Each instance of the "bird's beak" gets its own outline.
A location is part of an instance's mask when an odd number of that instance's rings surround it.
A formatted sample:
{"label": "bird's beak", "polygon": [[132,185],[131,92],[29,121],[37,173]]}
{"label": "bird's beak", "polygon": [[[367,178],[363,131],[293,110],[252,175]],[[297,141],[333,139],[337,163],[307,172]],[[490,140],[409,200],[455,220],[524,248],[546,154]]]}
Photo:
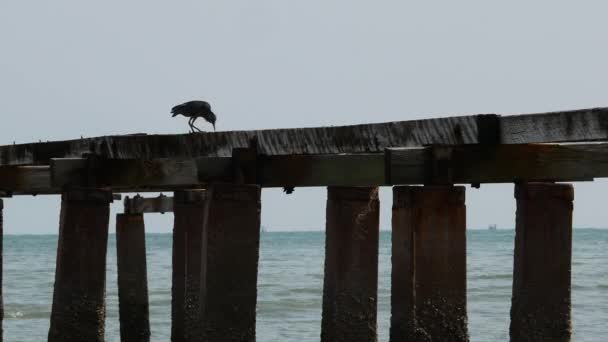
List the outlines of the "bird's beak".
{"label": "bird's beak", "polygon": [[178,114],[177,113],[173,113],[172,116],[173,117],[177,116]]}

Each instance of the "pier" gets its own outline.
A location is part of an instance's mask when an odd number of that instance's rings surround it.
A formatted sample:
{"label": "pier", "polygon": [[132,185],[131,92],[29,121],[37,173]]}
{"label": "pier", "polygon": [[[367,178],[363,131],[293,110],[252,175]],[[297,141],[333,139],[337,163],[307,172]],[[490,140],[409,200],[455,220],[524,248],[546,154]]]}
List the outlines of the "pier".
{"label": "pier", "polygon": [[[61,195],[56,272],[48,341],[104,341],[106,261],[110,203],[120,198],[120,194],[137,192],[145,195],[124,199],[124,212],[117,213],[116,228],[121,341],[150,341],[145,234],[146,213],[174,213],[171,303],[171,341],[255,341],[257,287],[260,234],[261,191],[273,187],[327,187],[326,236],[322,316],[319,334],[321,341],[377,341],[378,234],[380,205],[392,205],[392,252],[390,341],[468,341],[466,283],[466,185],[477,187],[485,183],[512,183],[517,204],[510,337],[511,341],[571,341],[571,272],[574,183],[608,176],[608,108],[506,116],[488,114],[347,126],[161,135],[138,134],[0,146],[0,197],[9,202],[12,196],[37,195]],[[377,187],[393,186],[393,203],[379,203]],[[166,192],[171,196],[146,196],[146,192]],[[3,203],[0,198],[0,230],[1,234]],[[0,285],[0,320],[3,315]]]}

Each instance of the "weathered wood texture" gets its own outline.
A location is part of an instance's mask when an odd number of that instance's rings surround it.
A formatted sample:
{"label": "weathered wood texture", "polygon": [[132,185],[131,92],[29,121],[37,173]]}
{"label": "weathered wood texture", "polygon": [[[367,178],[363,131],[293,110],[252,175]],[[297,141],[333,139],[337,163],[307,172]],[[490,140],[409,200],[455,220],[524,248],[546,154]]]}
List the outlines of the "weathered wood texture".
{"label": "weathered wood texture", "polygon": [[507,144],[535,143],[548,142],[570,142],[608,140],[608,108],[591,108],[578,110],[557,112],[542,114],[532,114],[505,116],[500,118],[500,143]]}
{"label": "weathered wood texture", "polygon": [[326,250],[324,275],[321,342],[337,341],[368,342],[377,340],[377,297],[379,230],[379,211],[378,188],[374,187],[328,187],[328,193],[326,219]]}
{"label": "weathered wood texture", "polygon": [[2,287],[3,285],[3,201],[4,200],[0,199],[0,342],[4,341],[3,340],[3,322],[4,316],[3,295]]}
{"label": "weathered wood texture", "polygon": [[207,203],[206,213],[207,219],[204,229],[203,246],[201,298],[202,305],[201,324],[204,330],[202,341],[233,342],[256,341],[256,321],[257,285],[260,233],[261,189],[255,185],[214,184],[210,186],[209,191],[211,197]]}
{"label": "weathered wood texture", "polygon": [[[399,149],[387,149],[385,153],[366,154],[261,156],[256,160],[255,182],[263,187],[302,186],[363,186],[427,184],[507,183],[525,181],[579,181],[608,176],[608,143],[592,143],[588,144],[549,144],[440,146]],[[66,187],[106,187],[116,192],[153,191],[171,191],[181,188],[201,187],[211,182],[235,182],[232,158],[202,157],[186,161],[178,159],[159,159],[151,161],[135,160],[98,160],[94,169],[87,168],[86,159],[53,160],[53,167],[0,167],[0,190],[18,194],[55,193]],[[2,179],[2,170],[10,176]],[[38,168],[32,176],[30,168]]]}
{"label": "weathered wood texture", "polygon": [[234,148],[248,148],[253,140],[257,140],[257,151],[263,155],[313,154],[381,152],[385,147],[398,146],[419,146],[431,144],[459,144],[476,143],[477,139],[476,115],[446,118],[358,125],[309,128],[258,130],[260,131],[237,131],[171,135],[110,136],[93,138],[41,143],[0,146],[0,165],[31,165],[48,164],[51,158],[81,157],[84,153],[92,153],[102,157],[120,159],[189,158],[203,156],[213,156],[224,157],[231,156]]}
{"label": "weathered wood texture", "polygon": [[126,214],[160,213],[173,212],[173,197],[168,197],[161,194],[160,196],[152,198],[145,198],[137,195],[132,198],[126,197],[124,201],[124,210]]}
{"label": "weathered wood texture", "polygon": [[[175,135],[143,135],[109,136],[63,141],[0,146],[0,165],[47,165],[51,158],[80,157],[88,152],[101,157],[119,159],[186,158],[206,156],[230,157],[234,148],[248,148],[252,141],[256,141],[258,152],[263,155],[363,153],[381,152],[387,147],[409,147],[436,144],[450,145],[471,144],[495,140],[503,144],[518,143],[604,140],[608,138],[608,108],[595,108],[549,113],[498,117],[498,126],[489,124],[488,115],[478,115],[360,125],[310,128],[217,132]],[[492,139],[493,134],[500,134],[500,139]]]}
{"label": "weathered wood texture", "polygon": [[6,191],[7,193],[25,191],[31,194],[42,193],[54,193],[58,194],[62,190],[52,187],[50,167],[48,166],[28,166],[4,167],[0,166],[0,191]]}
{"label": "weathered wood texture", "polygon": [[457,342],[468,341],[466,302],[466,226],[465,191],[464,187],[441,186],[426,186],[422,187],[397,187],[393,188],[391,303],[391,318],[390,341],[436,341]]}
{"label": "weathered wood texture", "polygon": [[109,215],[109,204],[112,200],[112,193],[104,190],[72,190],[62,194],[61,209],[52,310],[48,341],[54,342],[91,341],[103,342],[105,327],[105,291],[106,261]]}
{"label": "weathered wood texture", "polygon": [[206,214],[205,210],[208,197],[208,191],[202,190],[186,190],[174,192],[174,206],[175,228],[183,231],[185,244],[184,245],[185,252],[184,279],[184,291],[183,295],[184,317],[183,328],[185,341],[202,341],[202,337],[203,329],[200,316],[201,312],[201,274],[203,254],[203,232]]}
{"label": "weathered wood texture", "polygon": [[149,311],[147,277],[146,249],[145,244],[145,230],[143,214],[116,214],[116,221],[117,273],[119,304],[120,330],[121,341],[138,342],[148,342],[150,338]]}
{"label": "weathered wood texture", "polygon": [[535,181],[592,180],[593,178],[608,177],[608,144],[599,143],[595,144],[534,144],[481,146],[477,145],[448,147],[432,147],[421,149],[387,149],[388,171],[387,184],[411,184],[432,183],[433,177],[442,178],[449,183],[507,183],[523,181]]}
{"label": "weathered wood texture", "polygon": [[571,335],[571,274],[573,187],[569,184],[531,183],[515,185],[515,196],[517,200],[516,227],[510,337],[512,342],[533,341],[546,341],[561,342],[570,341]]}

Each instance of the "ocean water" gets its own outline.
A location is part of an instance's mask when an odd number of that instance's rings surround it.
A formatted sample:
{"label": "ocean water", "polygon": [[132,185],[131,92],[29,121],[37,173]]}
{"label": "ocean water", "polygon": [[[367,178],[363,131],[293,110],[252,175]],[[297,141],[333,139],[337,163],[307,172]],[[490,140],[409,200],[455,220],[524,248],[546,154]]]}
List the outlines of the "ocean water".
{"label": "ocean water", "polygon": [[[258,341],[319,341],[322,298],[324,251],[324,232],[273,233],[262,233],[258,287],[258,312],[257,331]],[[6,235],[4,239],[4,298],[5,312],[4,331],[5,341],[45,341],[48,332],[53,286],[57,239],[55,235],[42,236]],[[471,341],[507,341],[512,279],[514,230],[483,231],[469,230],[467,236],[468,312]],[[574,341],[605,341],[608,334],[608,236],[608,230],[592,229],[575,229],[573,237],[573,271],[572,288]],[[170,341],[171,234],[148,234],[147,238],[148,274],[152,341]],[[390,309],[390,232],[382,232],[380,246],[378,321],[379,341],[388,341]],[[106,341],[119,341],[118,310],[116,276],[116,253],[113,234],[108,247]]]}

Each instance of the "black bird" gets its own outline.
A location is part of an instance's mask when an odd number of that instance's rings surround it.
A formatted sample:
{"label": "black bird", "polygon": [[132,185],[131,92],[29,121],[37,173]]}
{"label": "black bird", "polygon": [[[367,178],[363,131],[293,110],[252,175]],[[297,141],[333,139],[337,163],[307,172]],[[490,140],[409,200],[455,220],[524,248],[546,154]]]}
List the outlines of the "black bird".
{"label": "black bird", "polygon": [[196,100],[183,103],[172,108],[171,112],[173,117],[181,114],[182,115],[190,118],[188,122],[192,133],[195,129],[201,132],[201,131],[198,127],[194,126],[194,122],[200,117],[204,118],[208,122],[212,124],[215,132],[216,115],[212,111],[209,102]]}

